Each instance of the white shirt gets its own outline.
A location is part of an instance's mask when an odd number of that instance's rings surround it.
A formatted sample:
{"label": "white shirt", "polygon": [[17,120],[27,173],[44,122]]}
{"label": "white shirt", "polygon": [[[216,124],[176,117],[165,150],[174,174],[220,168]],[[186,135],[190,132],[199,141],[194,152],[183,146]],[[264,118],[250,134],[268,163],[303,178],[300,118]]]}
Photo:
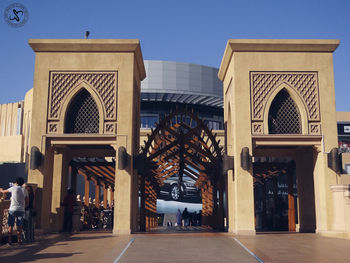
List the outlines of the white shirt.
{"label": "white shirt", "polygon": [[11,201],[9,211],[25,211],[25,198],[28,197],[28,193],[26,189],[20,186],[15,185],[11,187],[7,190],[11,193]]}

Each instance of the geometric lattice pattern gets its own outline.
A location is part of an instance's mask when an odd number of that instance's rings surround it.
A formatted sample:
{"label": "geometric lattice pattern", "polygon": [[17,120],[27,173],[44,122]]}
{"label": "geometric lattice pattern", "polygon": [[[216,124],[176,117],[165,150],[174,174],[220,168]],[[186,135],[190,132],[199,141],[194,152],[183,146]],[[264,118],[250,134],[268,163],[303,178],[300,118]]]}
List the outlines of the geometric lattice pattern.
{"label": "geometric lattice pattern", "polygon": [[320,135],[321,133],[321,125],[318,123],[310,123],[309,126],[309,133],[313,135]]}
{"label": "geometric lattice pattern", "polygon": [[319,121],[320,119],[319,99],[318,80],[317,72],[250,72],[251,86],[251,104],[252,120],[263,121],[264,117],[263,115],[264,107],[271,93],[283,83],[285,83],[295,90],[301,97],[305,103],[309,121]]}
{"label": "geometric lattice pattern", "polygon": [[301,121],[300,114],[297,107],[295,103],[286,90],[282,89],[276,96],[273,101],[269,110],[268,122],[269,128],[269,134],[302,134],[301,127]]}
{"label": "geometric lattice pattern", "polygon": [[51,72],[50,81],[49,115],[49,120],[58,120],[61,107],[63,103],[68,92],[82,81],[85,81],[91,85],[96,91],[102,99],[106,120],[116,120],[117,86],[117,72]]}
{"label": "geometric lattice pattern", "polygon": [[99,133],[99,113],[98,108],[96,103],[92,97],[89,92],[83,89],[75,98],[68,109],[65,128],[65,133]]}

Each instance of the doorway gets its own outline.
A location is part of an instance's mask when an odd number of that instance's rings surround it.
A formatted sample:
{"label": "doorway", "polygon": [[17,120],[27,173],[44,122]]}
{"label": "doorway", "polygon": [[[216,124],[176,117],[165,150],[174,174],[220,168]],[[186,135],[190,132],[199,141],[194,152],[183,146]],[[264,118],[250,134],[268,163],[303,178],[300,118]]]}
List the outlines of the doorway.
{"label": "doorway", "polygon": [[295,232],[298,223],[297,206],[297,190],[295,168],[295,163],[291,159],[288,163],[287,161],[279,162],[278,158],[270,158],[274,161],[264,162],[256,162],[253,164],[254,180],[255,227],[257,232],[266,231],[286,231]]}

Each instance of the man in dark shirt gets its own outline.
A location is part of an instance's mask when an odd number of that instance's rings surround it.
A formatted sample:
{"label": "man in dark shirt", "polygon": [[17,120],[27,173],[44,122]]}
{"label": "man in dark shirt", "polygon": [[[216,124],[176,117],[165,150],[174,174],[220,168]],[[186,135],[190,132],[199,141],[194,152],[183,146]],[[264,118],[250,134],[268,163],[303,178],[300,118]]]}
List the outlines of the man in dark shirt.
{"label": "man in dark shirt", "polygon": [[65,197],[63,203],[64,208],[65,206],[64,220],[63,231],[71,232],[72,230],[72,219],[74,210],[75,198],[75,197],[72,190],[70,189],[69,189],[66,196]]}

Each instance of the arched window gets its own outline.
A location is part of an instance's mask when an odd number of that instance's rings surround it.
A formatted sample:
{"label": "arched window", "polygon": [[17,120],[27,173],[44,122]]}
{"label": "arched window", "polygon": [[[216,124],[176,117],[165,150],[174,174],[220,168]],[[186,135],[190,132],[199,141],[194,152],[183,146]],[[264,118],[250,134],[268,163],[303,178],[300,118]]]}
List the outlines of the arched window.
{"label": "arched window", "polygon": [[65,126],[65,133],[99,133],[99,113],[97,105],[90,93],[84,89],[78,93],[73,100],[69,107],[67,114]]}
{"label": "arched window", "polygon": [[286,90],[282,89],[276,96],[273,101],[269,110],[268,122],[269,130],[269,134],[302,134],[301,123],[301,119],[299,111],[295,103]]}

